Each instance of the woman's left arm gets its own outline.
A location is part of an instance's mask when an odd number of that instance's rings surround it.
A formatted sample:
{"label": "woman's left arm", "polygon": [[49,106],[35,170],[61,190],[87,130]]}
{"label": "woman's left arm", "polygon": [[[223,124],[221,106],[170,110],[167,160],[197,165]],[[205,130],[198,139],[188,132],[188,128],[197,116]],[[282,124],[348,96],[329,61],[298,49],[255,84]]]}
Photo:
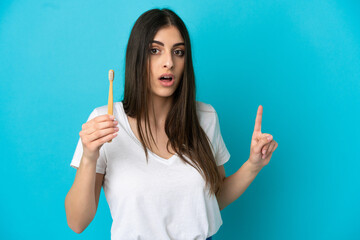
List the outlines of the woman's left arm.
{"label": "woman's left arm", "polygon": [[229,177],[225,177],[223,181],[223,185],[221,190],[217,197],[218,203],[221,210],[240,197],[243,193],[248,187],[255,178],[262,168],[268,164],[271,158],[272,154],[278,146],[277,142],[273,140],[272,135],[266,134],[261,133],[261,129],[262,115],[263,109],[260,104],[256,117],[254,131],[252,137],[250,149],[250,156],[248,160],[243,164],[239,170]]}

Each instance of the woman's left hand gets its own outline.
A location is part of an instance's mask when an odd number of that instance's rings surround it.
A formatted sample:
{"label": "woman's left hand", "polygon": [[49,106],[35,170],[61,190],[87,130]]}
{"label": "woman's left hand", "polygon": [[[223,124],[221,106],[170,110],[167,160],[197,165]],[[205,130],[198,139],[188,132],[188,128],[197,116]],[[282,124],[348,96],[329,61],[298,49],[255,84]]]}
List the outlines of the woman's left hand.
{"label": "woman's left hand", "polygon": [[274,142],[272,135],[270,134],[261,133],[261,127],[263,107],[260,105],[258,108],[253,135],[252,136],[250,151],[250,156],[248,161],[259,170],[263,167],[267,165],[269,162],[273,152],[274,152],[278,145],[278,144],[275,140]]}

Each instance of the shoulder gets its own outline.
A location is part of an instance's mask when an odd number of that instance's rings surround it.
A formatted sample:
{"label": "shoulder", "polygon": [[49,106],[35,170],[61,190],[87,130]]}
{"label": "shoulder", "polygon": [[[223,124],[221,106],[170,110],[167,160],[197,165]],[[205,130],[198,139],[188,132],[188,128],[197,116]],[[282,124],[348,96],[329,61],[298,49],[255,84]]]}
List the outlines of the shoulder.
{"label": "shoulder", "polygon": [[[103,115],[108,113],[108,105],[102,105],[104,106],[94,107],[90,115],[88,120],[89,120],[98,116]],[[119,108],[122,103],[123,102],[114,102],[113,104],[113,108],[114,114],[118,111]]]}
{"label": "shoulder", "polygon": [[[108,112],[108,105],[102,105],[104,106],[100,106],[93,109],[94,114],[100,115],[107,114]],[[115,109],[119,109],[117,108],[121,106],[122,102],[114,102],[113,104],[113,108],[115,112]]]}
{"label": "shoulder", "polygon": [[[196,109],[199,114],[210,113],[216,113],[216,112],[212,105],[204,102],[198,101],[196,101]],[[99,115],[106,114],[107,114],[108,110],[108,105],[102,105],[104,106],[100,106],[93,109],[93,113],[94,112]],[[114,110],[120,108],[118,107],[122,107],[122,102],[114,102]]]}
{"label": "shoulder", "polygon": [[[198,101],[196,101],[196,110],[199,118],[204,118],[209,119],[209,117],[214,116],[216,113],[216,111],[212,105],[204,102]],[[91,114],[92,115],[95,117],[101,115],[107,114],[108,112],[108,105],[105,105],[101,106],[94,108]],[[114,106],[114,112],[119,111],[122,107],[122,102],[114,102],[113,108]]]}
{"label": "shoulder", "polygon": [[196,104],[197,112],[201,114],[202,113],[216,113],[216,112],[213,106],[210,104],[204,102],[198,101],[196,101]]}
{"label": "shoulder", "polygon": [[198,101],[196,102],[197,114],[199,121],[199,122],[203,129],[207,131],[209,129],[213,128],[216,124],[217,119],[217,115],[216,111],[212,105],[210,104]]}

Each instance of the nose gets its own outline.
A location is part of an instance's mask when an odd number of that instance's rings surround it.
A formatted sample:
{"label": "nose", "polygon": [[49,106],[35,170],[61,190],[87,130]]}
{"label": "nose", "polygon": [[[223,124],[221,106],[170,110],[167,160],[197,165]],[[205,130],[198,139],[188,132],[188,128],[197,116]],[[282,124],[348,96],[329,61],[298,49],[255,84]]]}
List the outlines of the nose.
{"label": "nose", "polygon": [[171,69],[173,68],[173,60],[171,54],[171,53],[167,54],[163,54],[165,55],[164,60],[164,67]]}

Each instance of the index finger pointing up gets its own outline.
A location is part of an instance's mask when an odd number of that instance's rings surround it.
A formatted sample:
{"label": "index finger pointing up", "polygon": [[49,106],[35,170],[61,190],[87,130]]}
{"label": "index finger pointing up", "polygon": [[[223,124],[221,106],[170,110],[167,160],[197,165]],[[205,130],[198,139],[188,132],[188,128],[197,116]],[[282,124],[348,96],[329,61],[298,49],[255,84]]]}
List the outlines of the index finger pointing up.
{"label": "index finger pointing up", "polygon": [[254,132],[258,132],[261,133],[261,129],[262,117],[263,109],[262,105],[259,105],[256,118],[255,121],[255,123]]}

